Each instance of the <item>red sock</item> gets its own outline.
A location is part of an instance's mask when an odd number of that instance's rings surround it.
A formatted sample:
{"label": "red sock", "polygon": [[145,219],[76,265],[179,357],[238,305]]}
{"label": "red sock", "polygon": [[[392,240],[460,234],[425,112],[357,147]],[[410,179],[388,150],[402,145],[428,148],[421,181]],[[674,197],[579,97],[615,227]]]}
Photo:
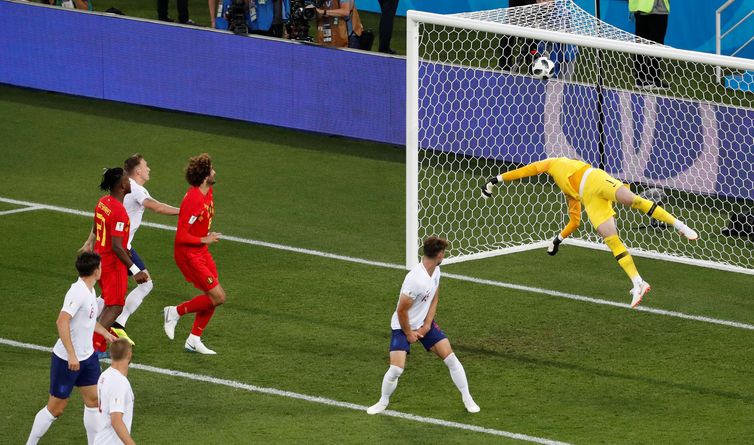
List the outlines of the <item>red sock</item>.
{"label": "red sock", "polygon": [[201,336],[203,331],[209,322],[212,317],[214,313],[215,308],[213,307],[207,310],[201,311],[196,313],[194,323],[191,332],[192,335]]}
{"label": "red sock", "polygon": [[214,307],[214,305],[210,297],[204,294],[196,296],[192,299],[185,302],[177,306],[176,309],[179,315],[182,316],[188,313],[197,313],[203,311],[208,310]]}
{"label": "red sock", "polygon": [[95,351],[101,352],[105,352],[107,349],[107,343],[104,337],[98,333],[96,331],[93,335],[93,344]]}

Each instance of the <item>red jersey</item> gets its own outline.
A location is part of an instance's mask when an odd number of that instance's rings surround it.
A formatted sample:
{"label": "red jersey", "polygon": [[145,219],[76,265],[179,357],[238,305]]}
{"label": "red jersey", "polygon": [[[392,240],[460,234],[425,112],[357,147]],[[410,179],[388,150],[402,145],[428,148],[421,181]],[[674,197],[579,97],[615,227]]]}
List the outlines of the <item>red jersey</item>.
{"label": "red jersey", "polygon": [[213,192],[211,186],[205,196],[198,187],[191,187],[185,195],[180,206],[175,242],[175,252],[197,249],[202,249],[207,250],[207,245],[201,242],[201,238],[205,237],[209,233],[212,223],[214,212]]}
{"label": "red jersey", "polygon": [[123,248],[127,250],[130,228],[130,220],[126,210],[121,202],[109,195],[100,198],[96,207],[94,216],[96,240],[94,249],[103,259],[112,258],[117,258],[112,249],[111,236],[121,236]]}

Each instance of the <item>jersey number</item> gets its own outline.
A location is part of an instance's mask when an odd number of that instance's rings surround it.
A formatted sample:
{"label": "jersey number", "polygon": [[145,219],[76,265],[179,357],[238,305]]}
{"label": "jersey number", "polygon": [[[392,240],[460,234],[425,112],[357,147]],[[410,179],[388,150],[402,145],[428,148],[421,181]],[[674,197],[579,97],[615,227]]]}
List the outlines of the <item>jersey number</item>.
{"label": "jersey number", "polygon": [[103,248],[106,243],[106,224],[105,217],[97,212],[96,217],[97,220],[96,225],[96,237],[97,243],[98,241]]}

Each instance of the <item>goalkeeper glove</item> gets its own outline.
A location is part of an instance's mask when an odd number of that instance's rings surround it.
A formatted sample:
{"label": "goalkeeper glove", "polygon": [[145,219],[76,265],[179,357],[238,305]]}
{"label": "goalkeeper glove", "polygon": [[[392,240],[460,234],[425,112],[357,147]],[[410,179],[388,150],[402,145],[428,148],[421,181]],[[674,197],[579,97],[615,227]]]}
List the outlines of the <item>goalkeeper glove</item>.
{"label": "goalkeeper glove", "polygon": [[561,235],[557,235],[551,242],[547,249],[547,251],[548,255],[553,256],[557,254],[558,252],[559,246],[563,240],[560,236]]}
{"label": "goalkeeper glove", "polygon": [[485,198],[488,198],[492,196],[493,188],[494,190],[495,185],[499,183],[497,176],[493,176],[495,177],[490,178],[481,188],[482,193]]}

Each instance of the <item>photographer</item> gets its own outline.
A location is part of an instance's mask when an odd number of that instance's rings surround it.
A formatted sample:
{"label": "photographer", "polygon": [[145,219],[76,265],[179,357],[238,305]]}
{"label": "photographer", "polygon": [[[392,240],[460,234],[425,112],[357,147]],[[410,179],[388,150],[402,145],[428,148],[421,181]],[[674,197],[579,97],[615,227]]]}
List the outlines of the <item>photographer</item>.
{"label": "photographer", "polygon": [[355,0],[324,0],[321,4],[321,9],[316,7],[317,19],[317,33],[316,42],[321,45],[335,47],[361,48],[360,37],[363,32],[363,27],[354,4]]}

